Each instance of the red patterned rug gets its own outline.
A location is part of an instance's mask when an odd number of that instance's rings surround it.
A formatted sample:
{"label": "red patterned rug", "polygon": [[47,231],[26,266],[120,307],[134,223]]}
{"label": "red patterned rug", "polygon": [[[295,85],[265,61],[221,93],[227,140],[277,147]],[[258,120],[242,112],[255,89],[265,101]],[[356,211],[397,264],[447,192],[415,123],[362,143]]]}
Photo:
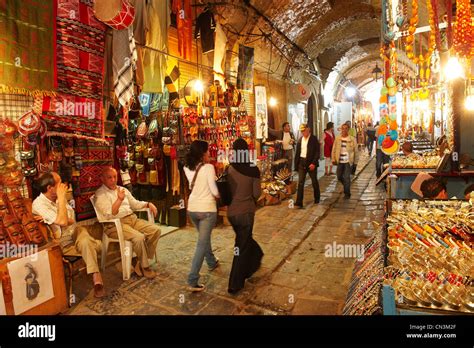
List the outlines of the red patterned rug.
{"label": "red patterned rug", "polygon": [[57,0],[57,65],[58,97],[45,97],[43,105],[43,117],[47,122],[50,130],[71,132],[86,135],[103,137],[102,92],[105,43],[106,26],[94,17],[92,7],[92,1],[82,0]]}
{"label": "red patterned rug", "polygon": [[80,155],[83,165],[83,167],[80,172],[79,184],[80,186],[80,195],[75,197],[76,207],[76,217],[78,221],[90,218],[95,217],[95,213],[91,203],[90,202],[90,198],[102,184],[100,176],[104,167],[113,165],[113,148],[114,140],[110,139],[108,145],[82,140],[76,140],[75,153],[76,155]]}

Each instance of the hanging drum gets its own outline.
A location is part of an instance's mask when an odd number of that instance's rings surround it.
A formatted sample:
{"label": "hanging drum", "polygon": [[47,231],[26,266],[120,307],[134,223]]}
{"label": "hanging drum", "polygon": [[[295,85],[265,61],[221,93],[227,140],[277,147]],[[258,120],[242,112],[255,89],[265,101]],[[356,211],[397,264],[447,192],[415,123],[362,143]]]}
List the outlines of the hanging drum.
{"label": "hanging drum", "polygon": [[184,88],[184,98],[186,102],[189,106],[194,106],[198,105],[199,101],[199,94],[200,92],[196,90],[195,85],[196,84],[198,80],[194,79],[192,79],[187,82]]}
{"label": "hanging drum", "polygon": [[96,18],[107,25],[114,29],[118,30],[122,30],[127,28],[133,23],[135,15],[135,11],[134,7],[130,4],[128,0],[95,0],[94,5],[94,13]]}

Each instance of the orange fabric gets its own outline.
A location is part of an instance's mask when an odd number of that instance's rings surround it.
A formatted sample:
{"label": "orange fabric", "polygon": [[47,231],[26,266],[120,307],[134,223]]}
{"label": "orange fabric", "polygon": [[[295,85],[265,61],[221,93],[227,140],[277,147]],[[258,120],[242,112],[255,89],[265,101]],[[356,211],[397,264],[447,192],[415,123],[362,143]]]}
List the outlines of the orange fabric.
{"label": "orange fabric", "polygon": [[172,12],[176,15],[178,35],[178,46],[180,55],[185,59],[191,59],[192,53],[192,41],[193,37],[192,24],[193,24],[192,15],[191,0],[173,0],[172,7]]}

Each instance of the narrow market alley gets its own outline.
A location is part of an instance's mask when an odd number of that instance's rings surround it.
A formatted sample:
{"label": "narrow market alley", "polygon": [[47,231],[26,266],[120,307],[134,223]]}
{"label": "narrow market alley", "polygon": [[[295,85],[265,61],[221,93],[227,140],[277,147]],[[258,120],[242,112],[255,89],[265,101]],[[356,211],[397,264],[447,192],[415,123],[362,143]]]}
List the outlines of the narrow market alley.
{"label": "narrow market alley", "polygon": [[109,296],[100,300],[94,297],[87,281],[75,280],[78,303],[70,309],[70,314],[81,315],[130,314],[147,315],[186,314],[219,315],[242,314],[293,314],[297,315],[312,314],[342,314],[355,258],[325,257],[326,246],[340,243],[346,245],[362,245],[376,232],[371,221],[381,221],[383,214],[383,204],[385,193],[381,188],[375,187],[375,159],[363,154],[352,184],[352,198],[345,201],[335,175],[320,177],[321,193],[321,203],[315,206],[311,200],[311,187],[308,179],[305,195],[305,208],[301,210],[288,208],[291,201],[283,201],[280,205],[263,207],[257,211],[254,235],[265,253],[260,270],[246,282],[245,289],[235,296],[227,293],[227,283],[233,256],[234,234],[230,226],[218,226],[212,233],[213,248],[222,265],[211,273],[204,265],[201,272],[207,291],[200,293],[188,293],[185,281],[193,253],[197,235],[192,226],[164,235],[158,245],[159,260],[156,266],[158,276],[153,280],[133,276],[129,281],[123,282],[120,273],[116,267],[111,266],[106,269],[104,280],[110,290]]}

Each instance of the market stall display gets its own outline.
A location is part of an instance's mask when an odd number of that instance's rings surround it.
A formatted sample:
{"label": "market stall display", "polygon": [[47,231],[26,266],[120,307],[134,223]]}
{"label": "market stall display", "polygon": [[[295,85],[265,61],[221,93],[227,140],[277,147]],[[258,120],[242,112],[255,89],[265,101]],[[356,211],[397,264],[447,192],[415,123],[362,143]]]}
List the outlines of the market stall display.
{"label": "market stall display", "polygon": [[362,259],[358,259],[355,264],[348,293],[343,311],[343,315],[372,315],[381,314],[382,310],[381,291],[382,282],[384,274],[384,245],[383,234],[379,232],[374,235],[364,247],[364,251]]}
{"label": "market stall display", "polygon": [[394,288],[396,301],[401,307],[418,311],[429,310],[467,312],[474,312],[473,283],[472,276],[474,269],[473,247],[474,242],[472,205],[465,201],[426,201],[408,200],[391,202],[391,211],[387,219],[388,239],[388,247],[389,251],[384,283]]}

